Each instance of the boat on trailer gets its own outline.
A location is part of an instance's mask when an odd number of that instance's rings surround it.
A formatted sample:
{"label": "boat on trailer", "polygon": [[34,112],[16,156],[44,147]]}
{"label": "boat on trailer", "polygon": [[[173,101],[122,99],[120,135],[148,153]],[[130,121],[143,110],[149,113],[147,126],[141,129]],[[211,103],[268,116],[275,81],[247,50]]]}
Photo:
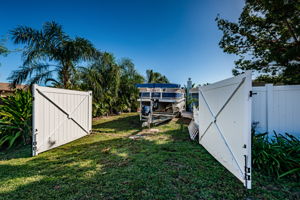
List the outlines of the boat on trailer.
{"label": "boat on trailer", "polygon": [[143,84],[138,84],[136,85],[139,90],[139,97],[138,101],[140,102],[140,120],[144,122],[142,126],[146,126],[150,127],[151,124],[157,125],[164,122],[172,119],[177,116],[180,116],[185,109],[185,93],[184,89],[181,89],[179,84],[159,83],[147,83]]}

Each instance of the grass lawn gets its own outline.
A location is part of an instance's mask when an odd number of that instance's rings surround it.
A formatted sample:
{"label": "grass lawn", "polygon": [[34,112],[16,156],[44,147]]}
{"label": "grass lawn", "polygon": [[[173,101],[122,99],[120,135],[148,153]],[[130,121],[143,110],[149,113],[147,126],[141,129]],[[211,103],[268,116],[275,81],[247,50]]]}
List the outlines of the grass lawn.
{"label": "grass lawn", "polygon": [[181,120],[176,119],[169,123],[156,127],[161,131],[157,133],[148,133],[142,138],[134,140],[128,137],[141,131],[138,115],[134,113],[94,120],[94,127],[95,133],[68,144],[41,154],[35,157],[30,157],[31,151],[29,146],[12,151],[0,153],[0,199],[114,199],[282,199],[300,199],[300,184],[289,180],[273,180],[254,172],[253,177],[253,190],[247,191],[239,181],[225,169],[196,142],[190,142],[186,127]]}

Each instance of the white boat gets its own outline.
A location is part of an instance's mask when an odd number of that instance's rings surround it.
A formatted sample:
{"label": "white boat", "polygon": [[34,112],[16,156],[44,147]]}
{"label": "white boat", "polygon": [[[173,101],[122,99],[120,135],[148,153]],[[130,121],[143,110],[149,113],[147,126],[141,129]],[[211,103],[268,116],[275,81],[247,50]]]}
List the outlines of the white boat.
{"label": "white boat", "polygon": [[140,94],[138,101],[140,102],[140,120],[144,122],[142,126],[149,126],[152,124],[156,125],[171,119],[177,116],[180,116],[185,109],[185,94],[184,89],[181,89],[179,84],[172,84],[150,83],[144,84],[137,84]]}

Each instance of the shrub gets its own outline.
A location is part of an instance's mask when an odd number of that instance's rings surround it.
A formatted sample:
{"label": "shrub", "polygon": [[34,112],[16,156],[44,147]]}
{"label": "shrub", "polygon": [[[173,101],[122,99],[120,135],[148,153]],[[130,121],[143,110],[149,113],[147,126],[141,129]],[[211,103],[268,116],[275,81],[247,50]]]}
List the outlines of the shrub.
{"label": "shrub", "polygon": [[107,104],[103,103],[99,103],[93,102],[92,106],[93,106],[92,112],[92,116],[95,117],[101,116],[105,115],[109,113],[109,108]]}
{"label": "shrub", "polygon": [[295,137],[286,133],[285,135],[274,133],[274,137],[269,137],[267,133],[262,134],[258,134],[253,137],[253,165],[257,170],[261,171],[266,174],[274,177],[279,178],[287,176],[297,178],[297,180],[300,176],[300,141]]}
{"label": "shrub", "polygon": [[2,104],[0,106],[0,148],[10,148],[14,145],[21,143],[26,144],[30,143],[32,134],[31,135],[32,121],[32,96],[30,92],[31,91],[16,90],[15,94],[6,98],[1,97]]}

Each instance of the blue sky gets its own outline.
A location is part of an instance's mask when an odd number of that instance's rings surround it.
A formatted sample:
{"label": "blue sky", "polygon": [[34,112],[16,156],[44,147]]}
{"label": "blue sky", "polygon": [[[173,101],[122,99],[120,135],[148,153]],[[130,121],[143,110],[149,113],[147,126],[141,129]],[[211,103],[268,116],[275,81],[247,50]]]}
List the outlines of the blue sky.
{"label": "blue sky", "polygon": [[[1,1],[0,24],[0,35],[7,35],[9,31],[19,25],[25,25],[40,29],[44,22],[53,20],[63,25],[65,32],[70,35],[83,37],[88,39],[100,50],[113,53],[117,59],[127,57],[132,59],[137,69],[144,76],[146,69],[153,69],[167,76],[171,82],[185,84],[190,76],[195,83],[211,83],[231,76],[231,70],[234,66],[235,56],[226,54],[219,48],[218,43],[223,33],[218,30],[215,20],[217,14],[232,21],[237,21],[244,4],[244,0],[125,0],[114,0],[98,1],[87,0],[59,1],[55,0],[41,1],[30,0],[22,1]],[[21,53],[13,53],[5,57],[0,57],[0,82],[6,82],[10,72],[22,64]],[[9,41],[5,44],[11,49],[20,48]]]}

